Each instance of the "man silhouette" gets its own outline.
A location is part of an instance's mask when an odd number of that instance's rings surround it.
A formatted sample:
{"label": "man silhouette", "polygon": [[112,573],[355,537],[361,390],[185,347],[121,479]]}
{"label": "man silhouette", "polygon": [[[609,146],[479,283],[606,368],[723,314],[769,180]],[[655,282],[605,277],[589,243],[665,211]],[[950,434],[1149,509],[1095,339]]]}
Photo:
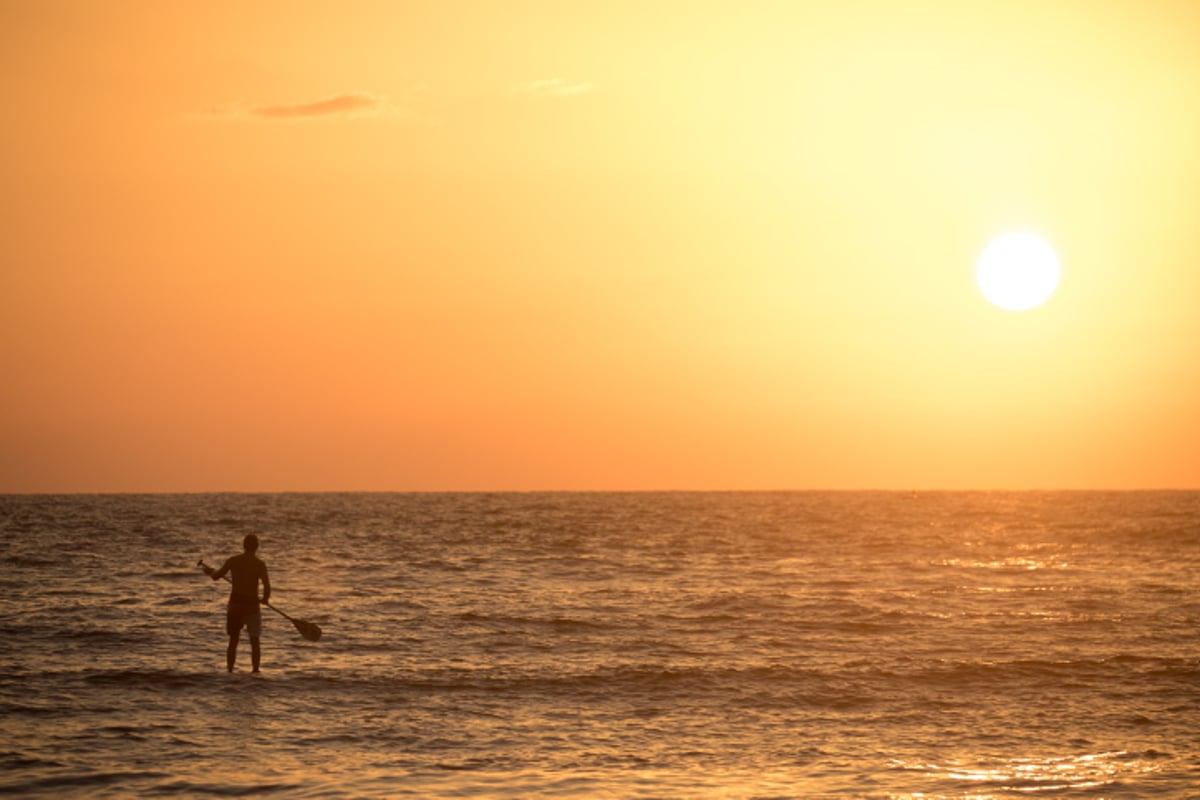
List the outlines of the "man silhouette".
{"label": "man silhouette", "polygon": [[227,609],[226,629],[229,636],[227,652],[227,670],[233,672],[236,659],[241,627],[246,627],[252,647],[252,665],[254,674],[260,672],[261,650],[260,646],[261,618],[258,584],[261,579],[263,593],[261,603],[269,603],[271,590],[267,566],[256,554],[260,542],[255,534],[248,534],[243,541],[243,553],[230,557],[218,570],[205,566],[205,571],[214,581],[231,572],[232,587]]}

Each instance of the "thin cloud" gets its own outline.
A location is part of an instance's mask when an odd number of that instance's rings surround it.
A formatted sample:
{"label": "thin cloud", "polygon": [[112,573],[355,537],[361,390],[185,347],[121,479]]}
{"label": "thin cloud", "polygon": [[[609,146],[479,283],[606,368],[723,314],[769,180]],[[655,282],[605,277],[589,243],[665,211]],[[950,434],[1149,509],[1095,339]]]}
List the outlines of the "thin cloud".
{"label": "thin cloud", "polygon": [[584,82],[578,82],[555,78],[551,79],[536,80],[523,85],[517,89],[520,93],[538,96],[569,96],[585,94],[592,90],[592,84]]}
{"label": "thin cloud", "polygon": [[313,102],[285,105],[260,106],[250,109],[250,114],[257,117],[282,120],[326,117],[356,114],[379,110],[382,105],[381,99],[365,94],[344,94]]}

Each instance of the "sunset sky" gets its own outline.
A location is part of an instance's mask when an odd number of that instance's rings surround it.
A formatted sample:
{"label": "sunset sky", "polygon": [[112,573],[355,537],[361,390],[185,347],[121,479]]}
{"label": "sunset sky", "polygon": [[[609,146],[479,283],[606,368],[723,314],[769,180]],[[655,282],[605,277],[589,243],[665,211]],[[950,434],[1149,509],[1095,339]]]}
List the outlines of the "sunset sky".
{"label": "sunset sky", "polygon": [[[0,157],[0,492],[303,490],[1200,488],[1200,5],[1192,2],[622,2],[212,2],[3,0],[0,11],[4,119]],[[1020,313],[992,307],[975,286],[974,263],[991,238],[1015,230],[1037,232],[1058,252],[1063,280],[1046,304]]]}

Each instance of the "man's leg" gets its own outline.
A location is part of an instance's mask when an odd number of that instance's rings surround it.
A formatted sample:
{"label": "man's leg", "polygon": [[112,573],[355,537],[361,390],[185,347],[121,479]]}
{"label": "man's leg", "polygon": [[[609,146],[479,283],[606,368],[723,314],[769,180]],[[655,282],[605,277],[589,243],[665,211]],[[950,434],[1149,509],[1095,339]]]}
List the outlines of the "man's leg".
{"label": "man's leg", "polygon": [[229,642],[227,650],[227,670],[232,673],[236,661],[240,630],[229,635]]}
{"label": "man's leg", "polygon": [[252,662],[253,672],[258,673],[260,670],[261,653],[260,642],[260,638],[257,636],[251,636],[250,638],[252,649]]}

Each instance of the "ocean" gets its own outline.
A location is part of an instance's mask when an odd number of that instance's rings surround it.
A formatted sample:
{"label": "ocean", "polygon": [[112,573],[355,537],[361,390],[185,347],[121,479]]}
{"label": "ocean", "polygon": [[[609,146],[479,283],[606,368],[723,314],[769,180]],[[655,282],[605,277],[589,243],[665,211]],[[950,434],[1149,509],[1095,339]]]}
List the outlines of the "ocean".
{"label": "ocean", "polygon": [[[0,496],[0,793],[23,797],[529,798],[1200,798],[1200,492],[858,493],[284,494]],[[213,583],[195,565],[232,556],[250,531],[260,536],[278,609],[323,628],[319,642],[304,640],[289,621],[264,608],[263,672],[251,675],[246,641],[234,674],[225,672],[225,583]]]}

